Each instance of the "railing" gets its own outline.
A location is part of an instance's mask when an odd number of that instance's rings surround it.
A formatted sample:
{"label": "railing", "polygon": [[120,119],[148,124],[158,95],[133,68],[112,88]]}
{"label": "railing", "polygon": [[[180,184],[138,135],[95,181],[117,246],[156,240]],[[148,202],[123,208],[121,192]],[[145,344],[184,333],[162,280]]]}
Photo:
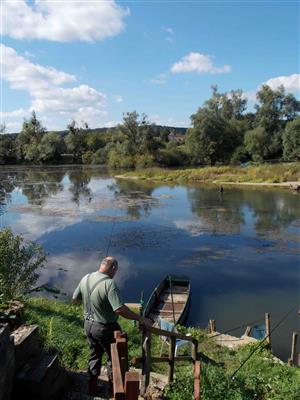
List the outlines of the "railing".
{"label": "railing", "polygon": [[115,400],[137,400],[139,395],[139,376],[138,372],[128,371],[128,352],[127,335],[122,333],[119,331],[115,331],[114,335],[116,342],[111,344],[111,357],[112,361],[113,383],[113,394]]}
{"label": "railing", "polygon": [[[132,360],[132,364],[142,364],[141,391],[141,395],[145,394],[150,381],[151,363],[168,362],[168,383],[173,382],[174,374],[174,363],[180,361],[191,361],[194,365],[194,400],[200,400],[200,362],[197,358],[198,346],[198,341],[194,337],[181,334],[177,332],[163,330],[155,327],[148,328],[142,325],[142,357],[137,357]],[[169,356],[159,357],[151,357],[151,334],[155,334],[161,336],[165,336],[170,338]],[[176,339],[183,339],[192,343],[192,349],[191,356],[179,356],[175,357]]]}

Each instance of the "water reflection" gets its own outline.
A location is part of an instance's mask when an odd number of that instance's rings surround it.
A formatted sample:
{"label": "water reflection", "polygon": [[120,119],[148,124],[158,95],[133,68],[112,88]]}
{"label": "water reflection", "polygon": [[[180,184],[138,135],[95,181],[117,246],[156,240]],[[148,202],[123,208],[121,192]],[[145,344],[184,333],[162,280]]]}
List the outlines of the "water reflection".
{"label": "water reflection", "polygon": [[[188,275],[192,284],[192,306],[189,322],[194,325],[204,326],[209,318],[216,318],[222,331],[230,328],[231,324],[239,325],[240,321],[251,321],[268,311],[276,318],[279,310],[299,301],[299,279],[300,275],[299,246],[300,219],[299,196],[284,190],[261,190],[246,188],[226,188],[221,195],[216,186],[163,186],[154,183],[114,179],[105,169],[67,166],[46,168],[0,168],[0,209],[2,226],[10,226],[14,232],[23,233],[27,239],[38,240],[49,254],[47,268],[41,273],[40,284],[56,285],[69,297],[81,276],[96,269],[99,262],[106,254],[106,249],[110,246],[110,253],[119,258],[121,267],[118,276],[119,284],[124,286],[125,301],[137,302],[142,290],[149,295],[160,279],[170,273]],[[294,329],[298,319],[297,315],[284,329],[285,334]],[[279,338],[278,348],[287,350],[288,345]]]}

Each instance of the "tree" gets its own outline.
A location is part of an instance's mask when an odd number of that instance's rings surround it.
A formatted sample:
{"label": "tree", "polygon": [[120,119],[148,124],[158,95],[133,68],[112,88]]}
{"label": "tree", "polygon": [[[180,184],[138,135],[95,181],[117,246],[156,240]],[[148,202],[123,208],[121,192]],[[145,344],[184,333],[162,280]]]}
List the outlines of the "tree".
{"label": "tree", "polygon": [[39,152],[39,157],[37,158],[41,161],[56,161],[60,158],[62,151],[63,145],[63,141],[60,135],[54,132],[49,132],[44,135],[38,148]]}
{"label": "tree", "polygon": [[270,152],[270,147],[269,149],[270,143],[268,132],[261,126],[246,132],[244,142],[246,151],[251,155],[253,161],[261,162],[269,156]]}
{"label": "tree", "polygon": [[0,284],[1,302],[5,303],[11,300],[18,299],[28,292],[37,280],[39,276],[36,271],[43,266],[46,259],[46,257],[41,247],[37,244],[33,242],[25,242],[22,236],[18,235],[14,235],[10,229],[4,229],[0,231]]}
{"label": "tree", "polygon": [[68,133],[64,140],[67,148],[67,151],[72,154],[78,159],[81,158],[87,149],[87,142],[86,142],[88,131],[88,125],[84,122],[81,127],[77,126],[77,122],[73,120],[67,127],[68,129]]}
{"label": "tree", "polygon": [[300,160],[300,117],[299,117],[291,121],[287,124],[283,133],[283,158],[288,161],[295,160]]}
{"label": "tree", "polygon": [[19,159],[24,159],[35,163],[39,161],[39,145],[46,131],[41,122],[37,118],[35,111],[32,111],[32,114],[29,120],[25,120],[23,124],[22,129],[17,138],[17,154]]}
{"label": "tree", "polygon": [[210,99],[204,103],[204,106],[191,116],[192,126],[187,132],[186,141],[186,146],[192,157],[192,163],[213,165],[217,162],[225,163],[229,161],[236,147],[242,144],[243,140],[243,134],[248,123],[244,121],[243,113],[246,107],[246,101],[243,97],[242,91],[232,91],[229,93],[218,93],[216,86],[212,86],[212,95]]}

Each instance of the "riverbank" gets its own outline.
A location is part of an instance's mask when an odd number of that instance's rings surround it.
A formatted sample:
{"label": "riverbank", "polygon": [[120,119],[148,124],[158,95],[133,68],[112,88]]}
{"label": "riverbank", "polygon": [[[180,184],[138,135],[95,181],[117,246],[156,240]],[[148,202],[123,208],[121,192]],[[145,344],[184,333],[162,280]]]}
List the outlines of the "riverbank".
{"label": "riverbank", "polygon": [[[222,399],[227,400],[239,400],[256,398],[286,400],[297,400],[300,383],[300,368],[290,367],[286,364],[274,363],[272,353],[266,349],[262,348],[254,354],[238,373],[235,380],[230,379],[233,373],[250,354],[253,350],[253,345],[247,345],[235,351],[220,346],[202,330],[197,328],[178,328],[184,333],[189,332],[199,340],[199,356],[202,360],[201,367],[201,399],[206,400]],[[45,350],[58,352],[62,365],[66,368],[76,371],[85,369],[89,352],[83,329],[82,312],[82,307],[73,305],[63,301],[40,298],[31,298],[25,302],[25,319],[28,324],[38,324],[41,337]],[[190,364],[183,364],[175,367],[175,374],[176,378],[174,384],[165,388],[163,397],[167,400],[188,400],[192,398],[194,380]],[[128,333],[129,341],[129,360],[141,355],[141,335],[136,326],[130,321],[120,318],[121,327]],[[153,335],[152,341],[153,355],[161,353],[161,340]],[[165,373],[167,366],[153,365],[153,371]],[[207,361],[203,361],[203,354],[207,357]],[[169,348],[165,348],[166,353]]]}
{"label": "riverbank", "polygon": [[298,184],[300,187],[300,162],[292,162],[294,163],[265,164],[250,166],[227,166],[171,169],[161,168],[152,168],[141,170],[130,171],[119,175],[115,175],[115,178],[126,179],[147,180],[163,182],[189,182],[212,183],[220,185],[252,185],[297,188]]}

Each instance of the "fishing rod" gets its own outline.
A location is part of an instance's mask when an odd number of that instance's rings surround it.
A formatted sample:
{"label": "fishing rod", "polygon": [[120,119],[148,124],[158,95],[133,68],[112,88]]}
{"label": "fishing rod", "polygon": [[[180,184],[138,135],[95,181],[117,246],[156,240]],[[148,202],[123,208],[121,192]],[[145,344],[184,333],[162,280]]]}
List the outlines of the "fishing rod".
{"label": "fishing rod", "polygon": [[116,224],[116,220],[114,220],[112,224],[111,232],[110,233],[107,247],[105,257],[109,256],[108,255],[108,253],[110,248],[112,236],[115,224]]}
{"label": "fishing rod", "polygon": [[245,364],[253,355],[264,343],[270,336],[294,310],[294,309],[298,307],[299,306],[294,306],[288,311],[274,327],[269,334],[270,335],[266,335],[264,339],[260,342],[259,343],[250,354],[241,364],[234,372],[231,377],[232,380],[234,380],[238,371],[242,368]]}

